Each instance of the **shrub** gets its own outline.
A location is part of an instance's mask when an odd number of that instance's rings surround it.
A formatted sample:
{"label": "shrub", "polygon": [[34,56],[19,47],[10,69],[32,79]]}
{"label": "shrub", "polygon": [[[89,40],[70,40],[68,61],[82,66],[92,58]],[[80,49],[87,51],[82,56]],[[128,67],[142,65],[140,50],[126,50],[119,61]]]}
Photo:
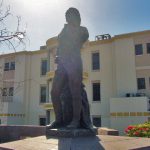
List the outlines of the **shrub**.
{"label": "shrub", "polygon": [[130,136],[131,137],[146,137],[150,138],[150,122],[146,122],[143,124],[135,125],[131,125],[126,128],[125,131],[126,135]]}

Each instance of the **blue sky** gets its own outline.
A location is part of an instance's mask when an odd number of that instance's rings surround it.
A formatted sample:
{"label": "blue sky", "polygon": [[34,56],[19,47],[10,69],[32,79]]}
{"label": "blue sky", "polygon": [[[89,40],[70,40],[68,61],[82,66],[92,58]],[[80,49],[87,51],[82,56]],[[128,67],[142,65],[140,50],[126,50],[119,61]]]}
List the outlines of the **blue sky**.
{"label": "blue sky", "polygon": [[[96,35],[108,33],[113,36],[124,33],[139,31],[146,30],[150,30],[150,0],[4,0],[4,4],[5,6],[9,4],[11,8],[11,10],[14,15],[18,15],[22,17],[21,28],[23,29],[26,23],[27,25],[27,35],[30,40],[30,45],[28,41],[26,45],[26,50],[38,50],[41,45],[45,45],[46,40],[51,37],[57,36],[63,27],[65,20],[65,11],[70,7],[75,7],[80,10],[82,21],[82,25],[87,27],[89,31],[90,35],[90,40],[94,40]],[[8,22],[10,28],[15,27],[15,20],[10,19]],[[14,50],[7,50],[7,48],[2,49],[0,46],[0,52],[9,52]],[[21,47],[17,51],[22,50]]]}

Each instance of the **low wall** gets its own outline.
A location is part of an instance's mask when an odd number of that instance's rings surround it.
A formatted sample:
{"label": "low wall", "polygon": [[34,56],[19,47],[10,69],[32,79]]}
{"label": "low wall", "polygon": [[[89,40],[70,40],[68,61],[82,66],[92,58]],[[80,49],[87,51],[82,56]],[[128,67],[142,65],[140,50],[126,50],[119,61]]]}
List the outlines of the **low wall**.
{"label": "low wall", "polygon": [[102,128],[98,128],[98,135],[106,135],[119,136],[119,131],[117,130],[104,127],[100,127]]}
{"label": "low wall", "polygon": [[18,140],[22,139],[26,137],[34,137],[38,136],[45,135],[46,129],[46,127],[42,126],[31,126],[27,125],[29,126],[25,125],[23,126],[17,125],[0,125],[0,143],[7,142],[11,141]]}
{"label": "low wall", "polygon": [[[41,136],[46,134],[46,127],[44,126],[37,126],[21,125],[0,125],[0,143],[2,143],[12,141],[18,140],[28,137],[32,137]],[[98,128],[98,134],[101,135],[119,135],[119,132],[117,130],[105,128]]]}

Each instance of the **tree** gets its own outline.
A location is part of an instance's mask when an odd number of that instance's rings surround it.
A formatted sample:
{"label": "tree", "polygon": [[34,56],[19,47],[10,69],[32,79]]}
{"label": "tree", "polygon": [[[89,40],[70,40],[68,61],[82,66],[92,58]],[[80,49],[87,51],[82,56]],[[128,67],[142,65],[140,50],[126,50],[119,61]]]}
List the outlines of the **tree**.
{"label": "tree", "polygon": [[3,0],[0,3],[0,46],[5,44],[6,45],[10,48],[10,47],[14,49],[15,51],[17,46],[18,47],[21,43],[22,44],[25,46],[25,44],[24,40],[26,35],[26,31],[21,31],[20,29],[20,25],[21,17],[17,16],[16,19],[17,17],[17,22],[15,23],[17,23],[16,27],[13,31],[8,29],[7,22],[7,21],[10,17],[14,17],[13,16],[11,13],[10,6],[7,6],[4,10],[3,5]]}

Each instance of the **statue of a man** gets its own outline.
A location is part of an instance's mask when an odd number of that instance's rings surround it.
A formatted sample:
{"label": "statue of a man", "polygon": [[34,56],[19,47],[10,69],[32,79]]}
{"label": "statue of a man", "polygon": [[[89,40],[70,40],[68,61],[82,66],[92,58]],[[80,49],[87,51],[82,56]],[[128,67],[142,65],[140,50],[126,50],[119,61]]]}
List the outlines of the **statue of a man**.
{"label": "statue of a man", "polygon": [[80,14],[78,10],[75,8],[69,8],[66,13],[66,20],[67,24],[64,25],[64,27],[58,37],[58,45],[56,63],[57,61],[57,70],[55,71],[55,75],[53,81],[51,93],[51,96],[55,114],[56,119],[55,120],[49,127],[50,128],[58,128],[62,127],[65,123],[63,120],[62,112],[63,114],[61,99],[60,99],[63,89],[67,83],[68,84],[70,95],[71,93],[72,103],[72,120],[67,126],[67,128],[76,128],[80,127],[81,114],[82,110],[82,104],[83,106],[82,99],[83,99],[82,95],[84,95],[82,90],[83,86],[82,81],[82,72],[83,72],[81,56],[80,52],[81,48],[86,41],[87,41],[89,36],[87,28],[80,26],[81,22]]}

